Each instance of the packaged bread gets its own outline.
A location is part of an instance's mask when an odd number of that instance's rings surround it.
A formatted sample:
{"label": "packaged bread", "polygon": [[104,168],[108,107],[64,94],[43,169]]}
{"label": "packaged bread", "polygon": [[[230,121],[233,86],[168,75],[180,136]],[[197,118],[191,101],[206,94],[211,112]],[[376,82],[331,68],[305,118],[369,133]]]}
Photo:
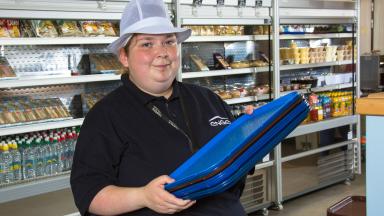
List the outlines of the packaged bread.
{"label": "packaged bread", "polygon": [[6,20],[7,24],[7,29],[10,37],[13,38],[19,38],[21,34],[20,33],[20,28],[19,21],[17,20]]}
{"label": "packaged bread", "polygon": [[229,65],[224,58],[220,53],[214,53],[213,55],[214,61],[214,65],[215,69],[231,69]]}
{"label": "packaged bread", "polygon": [[98,21],[80,21],[81,27],[84,35],[87,36],[97,36],[102,35],[102,31],[99,28]]}
{"label": "packaged bread", "polygon": [[4,57],[0,56],[0,78],[11,77],[15,77],[16,75],[9,63],[7,59]]}
{"label": "packaged bread", "polygon": [[76,21],[66,20],[56,20],[56,24],[57,24],[60,35],[61,36],[67,37],[68,36],[72,36],[77,37],[82,35],[82,33]]}
{"label": "packaged bread", "polygon": [[246,68],[250,67],[250,65],[248,61],[235,61],[231,63],[230,62],[230,67],[234,69],[242,68]]}
{"label": "packaged bread", "polygon": [[100,31],[101,34],[107,36],[115,36],[117,35],[115,31],[111,22],[107,21],[101,21],[99,22],[98,23],[98,27]]}
{"label": "packaged bread", "polygon": [[20,24],[21,37],[35,37],[35,35],[32,24],[30,20],[22,20],[21,19]]}
{"label": "packaged bread", "polygon": [[203,71],[209,71],[209,68],[208,67],[200,57],[194,54],[191,54],[190,57],[192,61],[197,68],[198,70]]}
{"label": "packaged bread", "polygon": [[54,22],[50,20],[32,20],[32,25],[35,33],[37,37],[58,37],[58,33],[55,26]]}
{"label": "packaged bread", "polygon": [[7,26],[7,23],[5,19],[0,19],[0,37],[10,37]]}

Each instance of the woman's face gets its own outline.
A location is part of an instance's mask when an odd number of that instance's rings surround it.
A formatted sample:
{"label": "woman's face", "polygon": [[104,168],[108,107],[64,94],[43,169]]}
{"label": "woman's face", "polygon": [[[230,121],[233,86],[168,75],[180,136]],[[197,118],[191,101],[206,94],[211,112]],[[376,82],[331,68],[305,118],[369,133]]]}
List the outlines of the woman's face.
{"label": "woman's face", "polygon": [[129,68],[129,77],[133,83],[142,90],[153,95],[160,95],[169,90],[178,70],[180,63],[178,52],[177,38],[176,38],[175,34],[135,34],[130,40],[127,50],[121,49],[120,52],[120,61],[124,66]]}

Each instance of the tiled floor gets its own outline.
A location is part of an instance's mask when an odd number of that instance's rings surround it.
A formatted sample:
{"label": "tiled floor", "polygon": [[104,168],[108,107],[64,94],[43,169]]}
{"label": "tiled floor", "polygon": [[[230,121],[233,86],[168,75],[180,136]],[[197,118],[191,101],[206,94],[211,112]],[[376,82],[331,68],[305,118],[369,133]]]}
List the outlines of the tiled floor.
{"label": "tiled floor", "polygon": [[[268,215],[275,216],[275,215],[282,216],[326,216],[326,209],[346,196],[355,195],[365,195],[365,175],[358,175],[355,180],[351,182],[351,185],[346,185],[342,183],[338,184],[332,186],[283,203],[284,207],[283,211],[276,211],[270,210]],[[26,215],[31,216],[61,216],[77,212],[77,210],[73,203],[72,195],[69,189],[67,189],[30,198],[23,199],[11,202],[0,204],[0,215],[4,216],[8,215],[17,216],[22,216]],[[252,216],[254,216],[258,214],[250,214]]]}
{"label": "tiled floor", "polygon": [[[326,216],[327,208],[331,206],[344,198],[348,196],[356,195],[360,195],[365,196],[365,175],[356,175],[355,180],[351,181],[351,185],[347,185],[343,183],[336,184],[327,188],[313,192],[304,196],[287,201],[283,203],[284,210],[280,211],[269,210],[269,215],[272,216]],[[259,214],[250,214],[250,216],[255,216]]]}

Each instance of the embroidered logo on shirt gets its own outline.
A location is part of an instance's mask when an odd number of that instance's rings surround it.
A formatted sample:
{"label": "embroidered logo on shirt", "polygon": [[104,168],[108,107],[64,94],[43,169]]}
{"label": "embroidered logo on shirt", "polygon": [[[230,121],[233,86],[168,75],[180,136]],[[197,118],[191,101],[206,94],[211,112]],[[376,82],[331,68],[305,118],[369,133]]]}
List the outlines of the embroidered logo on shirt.
{"label": "embroidered logo on shirt", "polygon": [[231,124],[231,121],[227,118],[222,117],[218,116],[216,116],[214,117],[209,120],[209,124],[214,127],[218,126],[227,125]]}

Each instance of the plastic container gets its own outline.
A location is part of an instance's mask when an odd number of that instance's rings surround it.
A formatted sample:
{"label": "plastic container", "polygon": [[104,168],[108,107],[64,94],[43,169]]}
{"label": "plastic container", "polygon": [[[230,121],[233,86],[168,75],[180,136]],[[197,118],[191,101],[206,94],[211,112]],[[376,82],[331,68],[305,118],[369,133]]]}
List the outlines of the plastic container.
{"label": "plastic container", "polygon": [[327,216],[366,216],[366,197],[364,196],[348,196],[339,202],[335,204],[327,209]]}

